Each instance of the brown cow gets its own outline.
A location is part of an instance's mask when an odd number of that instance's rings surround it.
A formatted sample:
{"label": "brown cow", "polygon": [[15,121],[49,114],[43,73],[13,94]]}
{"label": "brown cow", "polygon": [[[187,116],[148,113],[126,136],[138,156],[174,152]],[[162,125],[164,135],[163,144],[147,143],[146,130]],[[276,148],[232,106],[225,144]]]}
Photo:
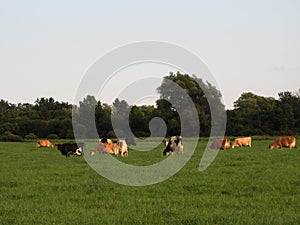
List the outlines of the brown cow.
{"label": "brown cow", "polygon": [[296,146],[296,138],[294,137],[280,137],[278,138],[274,141],[274,142],[269,145],[269,149],[277,148],[282,149],[282,147],[289,147],[290,149],[294,148],[298,148]]}
{"label": "brown cow", "polygon": [[100,143],[102,143],[103,144],[105,148],[107,153],[112,154],[118,155],[117,143],[115,143],[110,139],[102,138],[104,139],[100,139],[99,142]]}
{"label": "brown cow", "polygon": [[233,143],[232,146],[232,148],[237,147],[247,146],[251,147],[251,141],[252,141],[251,137],[244,137],[242,138],[236,138]]}
{"label": "brown cow", "polygon": [[220,150],[225,150],[229,148],[230,148],[230,139],[228,138],[218,138],[214,140],[208,149],[211,150],[217,150],[222,149]]}
{"label": "brown cow", "polygon": [[99,142],[95,149],[93,149],[90,153],[90,155],[93,155],[97,153],[97,151],[100,155],[101,154],[107,153],[106,148],[105,148],[103,143],[101,142]]}
{"label": "brown cow", "polygon": [[37,141],[37,145],[36,143],[37,148],[44,147],[54,147],[54,145],[48,140],[41,140]]}
{"label": "brown cow", "polygon": [[128,156],[128,148],[125,140],[119,140],[117,143],[113,142],[109,139],[100,139],[98,144],[97,147],[90,152],[90,155],[93,155],[98,152],[99,154],[103,154],[106,153],[118,155],[119,154],[124,157],[124,156]]}

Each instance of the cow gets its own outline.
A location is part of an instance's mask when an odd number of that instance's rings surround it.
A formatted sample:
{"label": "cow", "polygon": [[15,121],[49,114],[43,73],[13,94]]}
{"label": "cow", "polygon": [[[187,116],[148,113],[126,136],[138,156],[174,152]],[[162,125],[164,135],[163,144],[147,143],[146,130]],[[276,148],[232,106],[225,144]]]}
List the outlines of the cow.
{"label": "cow", "polygon": [[48,140],[38,140],[36,146],[38,147],[36,148],[45,147],[52,147],[53,149],[54,145]]}
{"label": "cow", "polygon": [[296,138],[294,137],[278,137],[274,142],[269,145],[269,149],[272,150],[270,149],[277,148],[282,149],[282,147],[289,147],[290,149],[294,148],[298,148],[296,146]]}
{"label": "cow", "polygon": [[99,142],[95,149],[93,149],[90,153],[91,156],[97,153],[98,152],[99,154],[103,154],[107,153],[107,151],[103,143],[101,142]]}
{"label": "cow", "polygon": [[237,147],[247,146],[251,147],[251,141],[252,141],[251,137],[244,137],[242,138],[236,138],[233,143],[232,146],[232,148]]}
{"label": "cow", "polygon": [[93,155],[98,152],[99,154],[103,154],[105,153],[118,155],[119,153],[122,157],[127,156],[128,156],[128,149],[127,144],[125,140],[120,140],[116,142],[110,141],[112,140],[108,139],[103,138],[105,139],[100,139],[98,144],[95,149],[93,149],[90,153],[90,155]]}
{"label": "cow", "polygon": [[127,144],[125,140],[120,140],[117,142],[117,146],[119,153],[122,157],[127,156],[128,156],[128,149]]}
{"label": "cow", "polygon": [[114,142],[110,139],[103,138],[99,140],[100,141],[98,142],[103,144],[105,148],[107,153],[112,154],[118,155],[117,142]]}
{"label": "cow", "polygon": [[184,153],[183,152],[183,146],[182,137],[180,136],[172,136],[169,138],[167,138],[163,140],[164,143],[166,148],[164,149],[163,154],[163,155],[168,156],[170,154]]}
{"label": "cow", "polygon": [[57,144],[57,147],[61,154],[66,156],[67,157],[71,156],[69,155],[73,155],[82,156],[83,155],[83,151],[84,143],[64,143],[62,144]]}
{"label": "cow", "polygon": [[208,149],[211,150],[225,150],[230,148],[230,139],[228,138],[216,138],[216,140],[215,138],[211,144]]}

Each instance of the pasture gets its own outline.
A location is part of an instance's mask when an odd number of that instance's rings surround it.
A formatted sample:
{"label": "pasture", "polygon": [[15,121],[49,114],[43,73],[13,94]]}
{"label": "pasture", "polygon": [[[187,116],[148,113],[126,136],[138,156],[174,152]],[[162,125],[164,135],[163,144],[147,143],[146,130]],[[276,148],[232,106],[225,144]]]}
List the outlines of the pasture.
{"label": "pasture", "polygon": [[[132,224],[256,224],[300,224],[300,149],[269,150],[267,145],[273,141],[267,140],[253,140],[252,148],[246,147],[230,149],[225,151],[220,151],[213,163],[204,172],[200,172],[198,168],[206,141],[200,141],[194,155],[182,170],[169,179],[161,183],[143,187],[131,187],[114,183],[101,176],[90,167],[82,157],[72,156],[68,158],[62,156],[56,148],[42,149],[37,149],[34,142],[6,143],[0,143],[0,186],[1,190],[0,205],[0,224]],[[120,160],[135,165],[146,165],[165,159],[162,155],[163,145],[150,152],[142,152],[129,151],[129,156]],[[184,148],[188,148],[188,141],[184,141]],[[92,148],[90,143],[88,150]]]}

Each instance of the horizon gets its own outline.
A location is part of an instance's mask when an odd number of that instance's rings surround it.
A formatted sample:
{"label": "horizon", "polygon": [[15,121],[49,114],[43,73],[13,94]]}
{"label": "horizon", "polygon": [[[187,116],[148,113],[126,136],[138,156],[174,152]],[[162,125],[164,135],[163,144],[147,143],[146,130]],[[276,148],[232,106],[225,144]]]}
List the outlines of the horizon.
{"label": "horizon", "polygon": [[[78,105],[76,104],[75,104],[71,101],[58,99],[53,97],[54,96],[38,96],[34,101],[30,102],[29,101],[25,102],[13,102],[3,98],[0,98],[0,100],[7,101],[7,102],[15,105],[22,104],[31,104],[33,105],[39,99],[43,98],[48,99],[53,98],[54,100],[55,101],[61,103],[67,103],[71,105]],[[276,100],[280,99],[278,98],[278,94],[281,92],[290,92],[293,94],[299,93],[300,91],[300,89],[296,90],[289,90],[279,91],[277,95],[277,98],[272,96],[268,96],[260,95],[256,93],[249,91],[242,92],[232,104],[234,105],[234,102],[244,93],[252,93],[255,95],[260,96],[266,98],[273,98]],[[124,100],[128,103],[129,106],[156,106],[156,100],[154,103],[144,104],[131,104],[124,99],[117,98],[121,101]],[[94,97],[95,97],[96,100],[101,102],[101,104],[106,104],[110,106],[112,106],[113,102],[116,98],[111,102],[110,103],[102,101],[101,99],[96,98],[96,96],[90,95]],[[226,105],[223,106],[225,106],[225,110],[233,110],[234,108],[234,106],[231,107],[233,108],[226,108]]]}

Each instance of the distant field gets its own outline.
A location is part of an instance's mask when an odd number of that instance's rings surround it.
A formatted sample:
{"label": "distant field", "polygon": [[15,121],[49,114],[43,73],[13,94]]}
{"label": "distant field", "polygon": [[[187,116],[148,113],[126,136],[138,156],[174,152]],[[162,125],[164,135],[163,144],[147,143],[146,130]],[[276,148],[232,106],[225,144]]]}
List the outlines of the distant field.
{"label": "distant field", "polygon": [[[82,157],[72,156],[68,158],[63,157],[56,149],[36,149],[34,142],[9,143],[0,143],[0,187],[1,191],[0,200],[0,224],[138,224],[233,224],[300,224],[300,149],[268,150],[269,140],[254,140],[252,148],[237,148],[219,152],[214,162],[203,172],[199,172],[198,168],[206,142],[201,140],[194,155],[184,168],[171,178],[161,183],[144,187],[132,187],[116,184],[102,177],[90,167]],[[146,165],[165,159],[162,155],[163,146],[149,152],[142,152],[130,151],[128,157],[121,160],[134,165]],[[90,142],[88,149],[94,147]]]}

